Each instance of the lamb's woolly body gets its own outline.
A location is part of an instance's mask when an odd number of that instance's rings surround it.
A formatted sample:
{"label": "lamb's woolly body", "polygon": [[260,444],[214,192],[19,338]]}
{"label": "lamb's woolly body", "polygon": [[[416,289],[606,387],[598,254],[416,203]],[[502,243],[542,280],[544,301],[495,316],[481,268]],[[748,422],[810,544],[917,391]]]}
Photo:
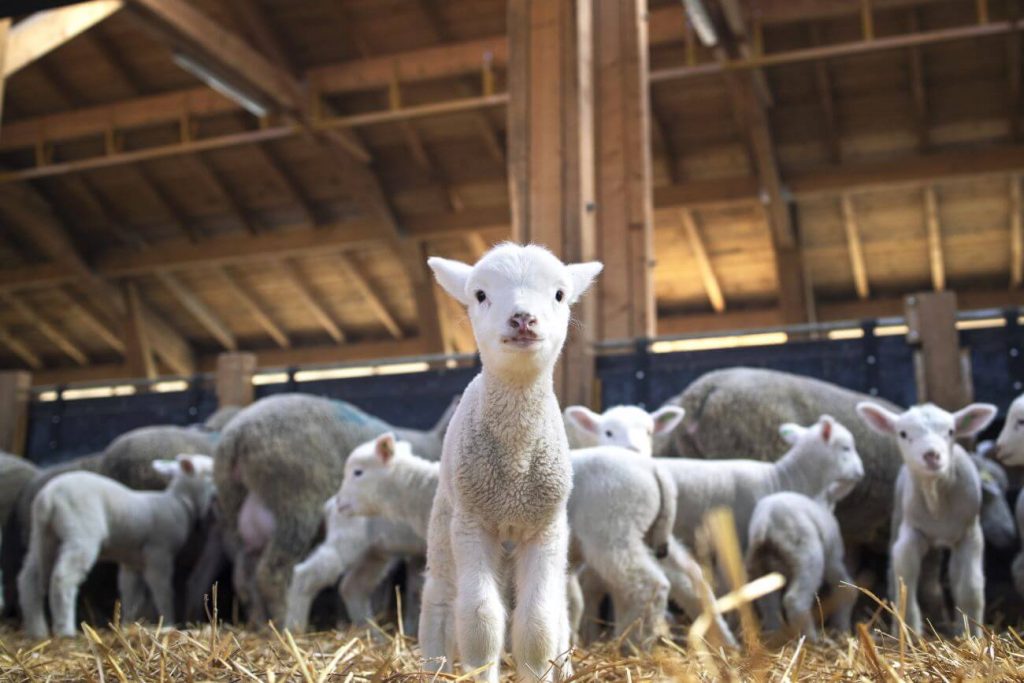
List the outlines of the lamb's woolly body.
{"label": "lamb's woolly body", "polygon": [[[849,631],[851,612],[856,596],[852,589],[841,585],[852,582],[844,564],[844,544],[839,524],[827,503],[820,498],[814,499],[795,492],[779,492],[763,498],[756,506],[750,524],[748,539],[747,564],[751,576],[756,577],[772,571],[780,571],[787,579],[782,601],[788,625],[800,630],[813,641],[817,641],[817,630],[812,610],[818,588],[825,582],[840,600],[838,608],[832,615],[832,625],[839,630]],[[778,626],[777,600],[766,601],[765,626]]]}
{"label": "lamb's woolly body", "polygon": [[55,633],[68,637],[76,632],[74,614],[78,587],[97,560],[107,560],[121,564],[119,583],[126,619],[132,619],[140,596],[148,588],[159,611],[168,623],[174,623],[172,578],[175,555],[184,544],[196,521],[206,512],[214,489],[208,475],[176,474],[163,492],[135,491],[102,475],[82,471],[66,473],[53,479],[39,492],[33,503],[32,528],[29,552],[19,577],[19,593],[26,630],[35,637],[45,637],[48,631],[42,602],[48,586]]}
{"label": "lamb's woolly body", "polygon": [[156,471],[151,465],[155,460],[172,459],[179,453],[213,455],[216,447],[215,435],[196,428],[162,425],[134,429],[117,437],[104,450],[97,472],[133,489],[140,490],[161,490],[166,487],[167,478]]}
{"label": "lamb's woolly body", "polygon": [[[1024,548],[1022,548],[1015,557],[1012,566],[1012,575],[1015,587],[1019,595],[1024,596]],[[1014,511],[1018,530],[1024,530],[1024,490],[1023,488],[1017,497]]]}
{"label": "lamb's woolly body", "polygon": [[[38,473],[38,468],[24,458],[0,452],[0,548],[3,542],[2,533],[6,526],[8,520],[16,508],[19,497],[24,489]],[[0,574],[0,613],[4,612],[4,587],[2,574]]]}
{"label": "lamb's woolly body", "polygon": [[836,514],[849,542],[885,545],[892,506],[891,493],[900,464],[899,453],[894,443],[863,426],[856,414],[857,403],[868,399],[899,413],[901,409],[893,404],[812,378],[772,370],[740,367],[708,372],[667,403],[684,407],[687,415],[666,441],[656,440],[656,455],[703,459],[729,459],[739,457],[770,461],[785,451],[786,445],[778,435],[779,423],[810,424],[822,413],[829,414],[851,430],[864,464],[865,477],[849,496],[837,506]]}
{"label": "lamb's woolly body", "polygon": [[[337,489],[341,482],[345,458],[355,446],[394,428],[347,403],[304,394],[284,394],[261,399],[243,410],[228,423],[217,445],[215,477],[225,528],[226,543],[231,547],[239,548],[236,527],[239,510],[250,491],[260,498],[274,518],[274,534],[260,554],[254,570],[256,592],[269,617],[283,624],[286,613],[286,593],[294,565],[309,551],[321,520],[323,504]],[[432,432],[417,433],[413,430],[399,430],[404,436],[417,441],[426,457],[439,456],[444,420]]]}

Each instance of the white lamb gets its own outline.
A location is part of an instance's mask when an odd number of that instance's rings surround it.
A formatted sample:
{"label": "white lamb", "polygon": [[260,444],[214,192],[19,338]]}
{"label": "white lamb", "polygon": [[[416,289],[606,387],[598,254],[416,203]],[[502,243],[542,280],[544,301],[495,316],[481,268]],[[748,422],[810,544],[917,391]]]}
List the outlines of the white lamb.
{"label": "white lamb", "polygon": [[684,416],[684,410],[676,406],[665,406],[651,413],[637,406],[622,405],[612,407],[598,414],[583,406],[571,406],[565,409],[565,418],[575,429],[581,441],[585,441],[588,446],[612,445],[631,450],[650,458],[653,454],[654,439],[672,432]]}
{"label": "white lamb", "polygon": [[[989,452],[1005,466],[1024,466],[1024,394],[1014,400],[1009,407],[1003,427],[997,439],[995,447]],[[1018,593],[1024,596],[1024,547],[1014,559],[1012,567],[1012,575]],[[1017,496],[1014,512],[1018,531],[1024,530],[1024,489]]]}
{"label": "white lamb", "polygon": [[[971,634],[979,635],[984,611],[983,536],[979,520],[982,493],[978,472],[966,453],[954,447],[956,438],[973,436],[984,429],[996,415],[996,406],[980,403],[972,404],[952,414],[931,404],[913,407],[899,415],[873,403],[865,401],[856,406],[861,419],[873,429],[896,439],[904,462],[897,479],[893,512],[892,533],[890,597],[896,605],[900,580],[906,587],[905,623],[914,631],[921,632],[922,620],[918,599],[918,591],[923,559],[930,549],[950,549],[949,572],[954,604],[969,619]],[[958,618],[955,625],[959,629],[962,625]]]}
{"label": "white lamb", "polygon": [[[774,571],[782,573],[787,580],[782,601],[787,623],[815,642],[819,637],[811,611],[818,588],[824,583],[829,586],[838,602],[831,618],[833,627],[842,631],[849,631],[856,594],[851,587],[841,585],[852,583],[844,562],[844,543],[838,522],[833,513],[835,504],[849,493],[863,477],[862,467],[859,476],[854,473],[844,479],[831,483],[824,493],[814,498],[790,491],[776,493],[761,499],[754,508],[748,532],[747,564],[750,575],[754,577]],[[772,631],[780,625],[778,595],[763,601],[764,626]],[[780,431],[788,443],[794,443],[808,430],[788,423]],[[820,438],[827,440],[825,424]]]}
{"label": "white lamb", "polygon": [[450,662],[457,646],[464,668],[485,680],[497,682],[506,623],[503,577],[510,574],[515,588],[510,645],[520,679],[550,680],[568,665],[569,633],[565,585],[569,533],[566,508],[572,482],[567,436],[553,388],[554,367],[567,334],[571,305],[579,299],[603,267],[599,262],[565,265],[542,246],[506,244],[493,248],[475,266],[436,257],[427,260],[441,286],[467,308],[482,362],[482,372],[469,383],[443,441],[441,479],[429,526],[427,568],[419,631],[426,659]]}
{"label": "white lamb", "polygon": [[136,491],[103,476],[87,472],[72,472],[55,477],[40,490],[32,503],[32,524],[28,554],[18,578],[20,602],[26,629],[32,637],[43,638],[49,634],[42,601],[48,590],[55,634],[68,637],[76,633],[74,613],[79,586],[98,559],[120,564],[118,583],[126,620],[134,619],[133,611],[147,588],[166,623],[174,623],[172,576],[175,556],[186,541],[197,520],[207,513],[214,493],[211,457],[203,455],[179,455],[176,461],[156,461],[153,466],[172,478],[165,491]]}

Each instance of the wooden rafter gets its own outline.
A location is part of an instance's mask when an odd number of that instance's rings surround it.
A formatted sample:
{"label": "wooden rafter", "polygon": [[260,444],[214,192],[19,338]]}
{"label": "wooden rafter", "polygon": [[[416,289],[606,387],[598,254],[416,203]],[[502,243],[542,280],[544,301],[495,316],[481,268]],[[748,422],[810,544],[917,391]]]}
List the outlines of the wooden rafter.
{"label": "wooden rafter", "polygon": [[[5,84],[7,79],[5,73],[6,54],[10,43],[10,36],[11,18],[2,18],[0,21],[0,122],[3,122]],[[8,112],[10,108],[8,105]]]}
{"label": "wooden rafter", "polygon": [[256,151],[277,181],[291,197],[294,203],[300,210],[306,223],[310,228],[318,225],[317,213],[312,202],[308,197],[301,184],[268,144],[252,145],[252,149]]}
{"label": "wooden rafter", "polygon": [[[826,61],[820,60],[813,63],[816,87],[824,118],[827,147],[831,161],[836,164],[841,163],[842,151],[838,115],[836,111],[833,81]],[[822,43],[821,30],[819,25],[811,24],[810,29],[812,43],[818,45]]]}
{"label": "wooden rafter", "polygon": [[31,368],[37,370],[43,368],[44,364],[38,355],[28,347],[25,343],[18,339],[6,328],[0,326],[0,343],[9,349]]}
{"label": "wooden rafter", "polygon": [[4,293],[3,298],[4,303],[26,322],[37,330],[66,355],[80,365],[87,365],[89,361],[88,357],[75,342],[43,318],[17,295],[10,293]]}
{"label": "wooden rafter", "polygon": [[1024,282],[1024,205],[1022,205],[1021,176],[1015,174],[1010,176],[1009,199],[1010,231],[1010,250],[1011,264],[1010,271],[1011,275],[1010,280],[1011,288],[1020,288]]}
{"label": "wooden rafter", "polygon": [[155,272],[155,276],[172,294],[179,303],[227,350],[233,351],[238,349],[238,345],[234,335],[228,327],[210,307],[206,304],[177,277],[169,272]]}
{"label": "wooden rafter", "polygon": [[941,229],[941,224],[938,211],[938,202],[935,189],[930,186],[925,188],[924,197],[925,218],[932,284],[935,291],[941,291],[945,289],[946,285],[945,264],[944,262]]}
{"label": "wooden rafter", "polygon": [[[135,247],[141,247],[145,245],[143,238],[127,224],[122,219],[117,213],[117,208],[96,186],[92,178],[85,174],[71,176],[68,183],[69,187],[90,205],[97,214],[106,231],[112,235],[123,244]],[[51,205],[55,203],[51,198]]]}
{"label": "wooden rafter", "polygon": [[114,328],[94,306],[74,288],[68,285],[63,285],[57,289],[69,307],[77,313],[78,318],[94,335],[102,340],[117,352],[123,354],[125,353],[125,346],[122,338]]}
{"label": "wooden rafter", "polygon": [[320,325],[336,343],[341,344],[345,342],[346,337],[335,321],[325,308],[295,263],[288,259],[282,259],[278,264],[280,272],[284,275],[297,295],[301,304],[305,306]]}
{"label": "wooden rafter", "polygon": [[[909,62],[910,86],[914,108],[919,150],[923,152],[927,150],[929,145],[928,100],[927,96],[925,71],[926,67],[920,46],[915,45],[908,49]],[[910,19],[909,23],[911,32],[915,33],[919,31],[919,19],[916,11],[911,9],[909,15]]]}
{"label": "wooden rafter", "polygon": [[154,379],[157,375],[156,361],[154,355],[153,342],[136,283],[127,282],[123,284],[124,300],[126,305],[125,326],[125,338],[124,343],[126,348],[125,365],[134,377],[144,377],[148,379]]}
{"label": "wooden rafter", "polygon": [[402,339],[404,335],[402,330],[378,293],[368,280],[357,263],[346,254],[339,254],[336,261],[346,276],[347,281],[360,293],[364,301],[388,332],[395,339]]}
{"label": "wooden rafter", "polygon": [[680,212],[681,223],[691,251],[697,263],[698,269],[706,294],[713,309],[717,313],[722,313],[726,308],[726,303],[717,277],[715,273],[692,211],[683,208]]}
{"label": "wooden rafter", "polygon": [[[1017,30],[1007,34],[1007,75],[1008,79],[1007,98],[1007,115],[1010,138],[1013,142],[1018,142],[1021,138],[1022,65],[1021,50],[1021,32]],[[1012,11],[1017,11],[1015,2],[1010,4]]]}
{"label": "wooden rafter", "polygon": [[247,208],[243,204],[238,193],[223,174],[206,158],[201,153],[194,155],[195,167],[199,170],[198,177],[221,197],[228,208],[229,213],[241,224],[248,233],[255,236],[259,231]]}
{"label": "wooden rafter", "polygon": [[291,348],[291,342],[286,332],[273,319],[266,307],[261,303],[248,291],[240,284],[227,268],[218,266],[213,269],[218,274],[225,285],[235,298],[245,306],[256,321],[280,348]]}
{"label": "wooden rafter", "polygon": [[139,163],[134,166],[138,177],[146,188],[156,200],[161,209],[169,216],[178,230],[193,242],[199,241],[200,236],[190,217],[186,215],[178,203],[144,164]]}
{"label": "wooden rafter", "polygon": [[87,30],[119,10],[123,5],[122,0],[91,0],[91,1],[36,13],[17,23],[11,31],[2,73],[4,77],[8,77]]}
{"label": "wooden rafter", "polygon": [[857,296],[861,299],[867,299],[870,295],[870,291],[859,224],[857,218],[852,197],[848,194],[842,194],[841,203],[844,227]]}

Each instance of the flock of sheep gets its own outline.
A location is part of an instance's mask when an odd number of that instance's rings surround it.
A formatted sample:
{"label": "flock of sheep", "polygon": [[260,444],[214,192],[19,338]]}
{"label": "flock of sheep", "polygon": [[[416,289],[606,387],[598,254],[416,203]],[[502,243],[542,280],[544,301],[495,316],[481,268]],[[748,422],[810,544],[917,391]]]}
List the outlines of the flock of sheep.
{"label": "flock of sheep", "polygon": [[[997,407],[975,403],[951,414],[933,405],[902,408],[824,382],[768,370],[736,368],[707,373],[657,412],[623,405],[598,414],[578,405],[560,411],[553,389],[553,371],[570,323],[570,308],[602,270],[599,263],[564,264],[541,247],[507,244],[496,247],[474,266],[433,257],[429,262],[441,286],[466,307],[480,351],[482,371],[430,432],[396,428],[344,402],[300,394],[274,395],[243,409],[224,409],[203,426],[145,428],[121,436],[105,452],[42,471],[18,458],[0,455],[0,520],[8,534],[29,539],[16,584],[24,628],[31,636],[47,637],[46,596],[53,633],[74,636],[78,588],[97,561],[116,562],[124,619],[161,618],[171,624],[179,615],[173,583],[175,559],[190,540],[204,539],[182,597],[186,620],[200,617],[204,594],[226,564],[232,565],[234,590],[254,626],[272,620],[294,630],[306,629],[314,596],[341,579],[340,592],[349,620],[363,623],[376,613],[375,597],[397,563],[406,562],[406,624],[418,632],[425,668],[451,671],[455,662],[482,680],[497,681],[501,651],[509,644],[520,678],[549,680],[569,675],[571,645],[600,637],[602,600],[610,596],[614,633],[642,645],[667,632],[670,602],[694,618],[712,604],[718,583],[690,555],[705,514],[716,506],[731,508],[751,576],[778,570],[788,580],[783,590],[760,601],[764,627],[789,628],[817,639],[816,596],[823,587],[832,594],[831,626],[848,630],[856,597],[850,572],[869,548],[885,547],[891,559],[887,591],[895,603],[905,586],[905,623],[919,632],[926,617],[939,624],[945,617],[939,557],[948,550],[948,581],[955,609],[951,627],[978,633],[984,614],[983,552],[986,539],[1003,546],[1017,537],[1006,501],[1007,478],[992,456],[1006,465],[1024,465],[1024,396],[1010,406],[1002,433],[988,457],[967,453],[956,440],[970,440],[993,421]],[[718,615],[714,627],[724,645],[737,646],[728,622]],[[1024,553],[1013,565],[1019,589],[1024,589]],[[1016,504],[1017,524],[1024,523],[1024,496]]]}

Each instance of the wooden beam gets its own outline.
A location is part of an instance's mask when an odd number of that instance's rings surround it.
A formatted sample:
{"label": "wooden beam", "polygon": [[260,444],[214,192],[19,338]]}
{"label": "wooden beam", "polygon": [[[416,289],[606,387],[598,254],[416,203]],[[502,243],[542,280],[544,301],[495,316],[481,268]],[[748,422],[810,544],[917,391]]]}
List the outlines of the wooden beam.
{"label": "wooden beam", "polygon": [[[825,124],[826,144],[830,160],[835,164],[841,163],[842,155],[841,140],[838,117],[835,106],[834,89],[827,61],[822,60],[814,63],[815,82]],[[819,24],[811,24],[810,31],[812,44],[819,45],[823,42]]]}
{"label": "wooden beam", "polygon": [[279,270],[285,277],[296,293],[299,303],[305,306],[320,325],[336,343],[341,344],[345,342],[346,338],[344,334],[324,307],[319,301],[306,279],[294,262],[287,259],[283,259],[278,262]]}
{"label": "wooden beam", "polygon": [[79,319],[95,336],[99,338],[120,354],[124,354],[126,349],[122,339],[114,329],[114,328],[94,306],[76,290],[68,285],[61,285],[58,290],[65,300],[68,307],[76,311]]}
{"label": "wooden beam", "polygon": [[218,274],[227,288],[237,300],[245,306],[256,321],[273,340],[282,348],[291,348],[291,342],[287,334],[273,319],[263,304],[256,300],[254,296],[243,288],[229,271],[223,267],[215,267],[214,271]]}
{"label": "wooden beam", "polygon": [[[910,87],[913,102],[918,140],[919,151],[924,152],[929,148],[928,101],[926,87],[925,63],[920,47],[915,45],[910,47],[908,51],[909,61]],[[911,8],[910,13],[909,29],[913,33],[917,33],[919,29],[919,20],[916,11]]]}
{"label": "wooden beam", "polygon": [[196,242],[200,240],[200,236],[190,217],[186,215],[175,199],[161,185],[144,164],[139,163],[134,166],[142,183],[157,201],[160,206],[169,216],[179,231],[192,241]]}
{"label": "wooden beam", "polygon": [[1010,238],[1010,282],[1011,288],[1020,288],[1024,282],[1024,205],[1022,205],[1021,176],[1013,174],[1010,178],[1009,196]]}
{"label": "wooden beam", "polygon": [[218,407],[235,406],[245,406],[251,404],[255,398],[252,380],[257,364],[256,354],[251,353],[222,353],[217,357],[215,377],[215,393],[217,397]]}
{"label": "wooden beam", "polygon": [[599,258],[605,266],[597,286],[599,336],[606,339],[651,337],[654,333],[656,316],[652,275],[654,261],[653,244],[652,168],[646,24],[646,3],[642,0],[624,0],[619,2],[597,3],[594,9],[594,143],[596,162],[595,193],[600,199],[596,208],[596,234]]}
{"label": "wooden beam", "polygon": [[197,163],[196,166],[201,172],[197,175],[209,186],[214,189],[216,193],[222,197],[229,211],[248,233],[255,236],[259,231],[247,208],[243,204],[238,193],[212,163],[201,154],[197,154],[193,156]]}
{"label": "wooden beam", "polygon": [[943,291],[946,287],[945,268],[942,247],[941,225],[938,212],[938,202],[934,188],[930,186],[924,190],[925,218],[928,241],[929,260],[933,287],[934,291]]}
{"label": "wooden beam", "polygon": [[[519,242],[534,242],[548,245],[565,262],[587,261],[596,255],[595,217],[588,207],[595,203],[592,61],[593,29],[590,3],[565,0],[511,0],[507,5],[510,60],[507,77],[510,96],[508,112],[508,152],[514,239]],[[555,374],[555,389],[563,403],[593,404],[594,362],[590,352],[597,302],[591,294],[578,302],[572,313],[582,324],[571,328],[561,360]]]}
{"label": "wooden beam", "polygon": [[259,5],[248,0],[227,0],[227,5],[234,18],[235,22],[265,56],[290,73],[295,74],[297,70],[293,50],[286,45],[281,35],[270,22],[265,13]]}
{"label": "wooden beam", "polygon": [[381,323],[392,337],[399,340],[403,338],[403,331],[378,294],[376,289],[369,282],[359,266],[347,254],[339,254],[336,261],[346,277],[347,281],[356,289]]}
{"label": "wooden beam", "polygon": [[491,244],[477,232],[468,232],[465,237],[466,244],[469,248],[475,262],[480,260],[491,248]]}
{"label": "wooden beam", "polygon": [[6,453],[24,455],[26,438],[28,427],[29,408],[31,397],[30,390],[32,383],[31,373],[23,371],[16,370],[0,372],[0,450]]}
{"label": "wooden beam", "polygon": [[305,222],[311,227],[316,227],[319,223],[314,205],[307,195],[302,185],[291,171],[269,145],[255,145],[251,148],[256,151],[280,184],[292,198],[293,202],[297,205],[304,217]]}
{"label": "wooden beam", "polygon": [[703,242],[693,212],[687,209],[680,209],[680,217],[686,239],[696,262],[704,288],[713,309],[717,313],[722,313],[726,308],[726,303],[717,277],[714,272],[710,259]]}
{"label": "wooden beam", "polygon": [[863,253],[861,235],[852,197],[847,193],[841,196],[841,205],[843,220],[850,260],[857,296],[861,299],[869,298],[870,292],[865,260]]}
{"label": "wooden beam", "polygon": [[918,402],[929,402],[947,410],[956,410],[970,402],[971,397],[963,378],[959,334],[956,327],[957,298],[955,292],[941,291],[917,293],[907,296],[905,315],[908,328],[907,341],[913,348]]}
{"label": "wooden beam", "polygon": [[4,123],[3,119],[4,103],[4,96],[6,80],[5,72],[5,66],[7,59],[6,54],[10,46],[10,36],[11,18],[4,18],[0,20],[0,123]]}
{"label": "wooden beam", "polygon": [[148,328],[137,286],[133,283],[129,282],[123,284],[124,298],[128,312],[125,317],[125,338],[124,342],[126,349],[125,364],[132,376],[149,379],[155,379],[157,375],[151,332]]}
{"label": "wooden beam", "polygon": [[[1021,30],[1016,30],[1008,34],[1006,43],[1007,55],[1007,68],[1008,86],[1006,103],[1009,135],[1012,142],[1019,142],[1021,138],[1021,127],[1022,75],[1021,40]],[[1019,9],[1015,3],[1010,4],[1013,19],[1020,19],[1017,15]]]}
{"label": "wooden beam", "polygon": [[50,323],[39,316],[37,312],[30,307],[16,295],[8,292],[1,295],[5,303],[20,317],[37,330],[70,358],[81,366],[89,364],[89,359],[79,346],[57,329]]}
{"label": "wooden beam", "polygon": [[24,343],[18,339],[6,328],[0,326],[0,344],[4,345],[16,355],[27,365],[31,368],[37,370],[42,368],[44,364],[38,355]]}
{"label": "wooden beam", "polygon": [[8,77],[87,30],[119,10],[123,5],[122,0],[93,0],[68,6],[36,13],[18,22],[11,31],[2,72],[3,77]]}
{"label": "wooden beam", "polygon": [[153,274],[174,296],[185,309],[227,350],[234,351],[238,348],[237,340],[224,322],[193,292],[173,274],[163,271],[159,271]]}

